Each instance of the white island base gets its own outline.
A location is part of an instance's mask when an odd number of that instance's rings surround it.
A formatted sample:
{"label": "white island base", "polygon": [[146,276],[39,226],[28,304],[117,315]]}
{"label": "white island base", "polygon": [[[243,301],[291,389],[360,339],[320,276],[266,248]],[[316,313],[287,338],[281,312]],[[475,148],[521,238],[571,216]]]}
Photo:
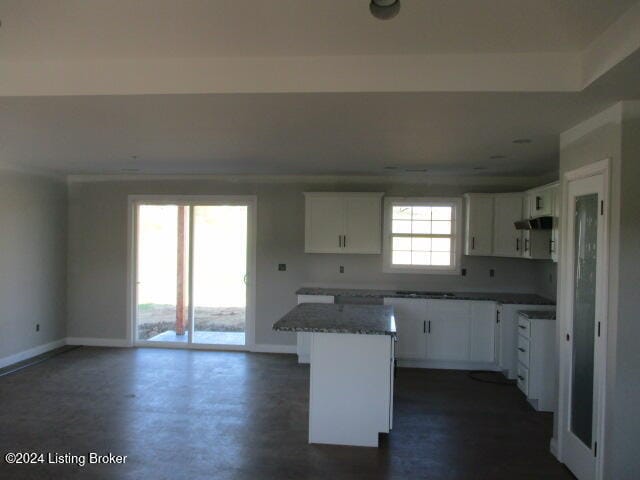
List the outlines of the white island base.
{"label": "white island base", "polygon": [[310,368],[309,443],[377,447],[379,443],[379,433],[388,433],[392,427],[393,399],[393,377],[394,337],[389,335],[354,334],[340,333],[315,333],[311,333]]}

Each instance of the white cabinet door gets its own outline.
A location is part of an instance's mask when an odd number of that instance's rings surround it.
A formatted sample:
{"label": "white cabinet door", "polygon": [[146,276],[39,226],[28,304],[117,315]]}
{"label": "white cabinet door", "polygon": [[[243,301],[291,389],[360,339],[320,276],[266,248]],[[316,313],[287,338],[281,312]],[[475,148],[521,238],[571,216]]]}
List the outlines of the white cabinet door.
{"label": "white cabinet door", "polygon": [[524,196],[521,194],[499,194],[494,197],[494,222],[493,255],[497,256],[512,257],[518,257],[522,256],[523,245],[522,240],[522,231],[515,228],[514,222],[519,221],[523,219],[523,204]]}
{"label": "white cabinet door", "polygon": [[349,196],[345,198],[346,204],[346,229],[343,243],[344,253],[364,253],[377,254],[381,253],[381,198],[378,196]]}
{"label": "white cabinet door", "polygon": [[470,302],[458,300],[427,300],[427,359],[434,360],[450,360],[461,361],[468,360],[469,356]]}
{"label": "white cabinet door", "polygon": [[427,301],[418,299],[392,298],[384,298],[384,305],[393,305],[397,332],[396,356],[400,359],[425,359],[426,343],[425,337],[427,310]]}
{"label": "white cabinet door", "polygon": [[494,200],[492,195],[482,194],[465,194],[466,204],[466,232],[465,255],[487,256],[492,254],[493,230],[493,218]]}
{"label": "white cabinet door", "polygon": [[469,361],[494,363],[496,357],[496,337],[497,327],[496,318],[497,306],[494,302],[482,301],[473,301],[471,305],[470,336],[470,341],[469,350],[470,350]]}
{"label": "white cabinet door", "polygon": [[551,188],[543,188],[545,189],[532,191],[528,194],[529,210],[529,214],[530,218],[534,218],[544,216],[551,216],[553,213],[553,196]]}
{"label": "white cabinet door", "polygon": [[551,234],[551,245],[550,243],[551,257],[552,261],[558,263],[559,239],[559,228],[560,206],[559,188],[557,185],[550,189],[552,193],[553,217],[553,226]]}
{"label": "white cabinet door", "polygon": [[345,204],[344,197],[337,195],[324,195],[318,196],[308,195],[305,199],[305,252],[312,253],[340,253],[342,250],[342,237],[345,231]]}
{"label": "white cabinet door", "polygon": [[530,259],[547,259],[551,258],[552,245],[552,230],[523,230],[523,257]]}

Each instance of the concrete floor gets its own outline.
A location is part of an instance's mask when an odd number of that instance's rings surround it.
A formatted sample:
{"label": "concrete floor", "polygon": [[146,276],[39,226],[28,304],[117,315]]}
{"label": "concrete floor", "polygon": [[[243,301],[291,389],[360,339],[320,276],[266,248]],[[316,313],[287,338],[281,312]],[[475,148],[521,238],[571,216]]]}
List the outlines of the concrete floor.
{"label": "concrete floor", "polygon": [[[194,338],[192,343],[198,344],[219,345],[245,345],[245,332],[226,332],[200,331],[196,330],[194,333]],[[179,335],[178,336],[174,330],[169,330],[149,338],[147,341],[161,342],[188,343],[188,334]]]}
{"label": "concrete floor", "polygon": [[384,479],[546,479],[572,479],[571,474],[552,457],[548,450],[552,416],[533,411],[516,388],[476,382],[460,371],[400,369],[396,381],[394,429],[379,449],[312,445],[307,444],[308,367],[297,365],[295,355],[257,354],[156,349],[122,349],[80,348],[0,378],[0,453],[20,451],[83,454],[91,451],[127,455],[127,464],[111,466],[7,465],[0,458],[0,478],[191,479]]}

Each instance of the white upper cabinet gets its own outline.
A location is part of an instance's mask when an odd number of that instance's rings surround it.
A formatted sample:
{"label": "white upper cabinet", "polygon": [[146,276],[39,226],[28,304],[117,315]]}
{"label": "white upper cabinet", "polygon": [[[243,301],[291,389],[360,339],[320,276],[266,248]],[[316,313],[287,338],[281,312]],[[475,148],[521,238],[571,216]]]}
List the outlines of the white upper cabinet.
{"label": "white upper cabinet", "polygon": [[528,203],[528,218],[535,218],[545,216],[553,216],[553,189],[548,187],[541,188],[529,191],[527,195]]}
{"label": "white upper cabinet", "polygon": [[523,219],[523,213],[524,195],[519,193],[497,194],[494,198],[494,218],[493,255],[505,257],[518,257],[522,256],[523,246],[522,231],[516,229],[514,223]]}
{"label": "white upper cabinet", "polygon": [[465,194],[466,210],[466,224],[465,255],[486,256],[492,255],[493,247],[494,201],[493,195],[487,194]]}
{"label": "white upper cabinet", "polygon": [[381,227],[382,223],[381,204],[382,193],[314,193],[305,193],[305,253],[336,253],[377,254],[381,253]]}

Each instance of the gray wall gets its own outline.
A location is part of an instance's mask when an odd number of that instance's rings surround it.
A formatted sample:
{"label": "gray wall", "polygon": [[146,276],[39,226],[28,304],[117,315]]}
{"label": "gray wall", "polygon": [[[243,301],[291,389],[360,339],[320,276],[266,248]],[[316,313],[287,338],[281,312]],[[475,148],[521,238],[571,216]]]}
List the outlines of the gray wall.
{"label": "gray wall", "polygon": [[[127,200],[129,194],[255,194],[258,198],[256,329],[256,344],[294,344],[294,335],[272,332],[271,324],[294,306],[296,301],[295,292],[300,286],[325,286],[440,289],[529,292],[535,292],[539,282],[536,262],[517,259],[463,257],[463,267],[467,269],[467,276],[383,274],[381,255],[330,255],[304,254],[304,206],[303,191],[383,191],[393,195],[457,195],[466,191],[519,190],[529,186],[494,188],[467,186],[426,186],[414,184],[334,184],[273,182],[249,183],[216,179],[188,180],[77,181],[69,185],[68,337],[126,338],[127,222]],[[287,263],[287,272],[277,272],[277,263]],[[489,268],[497,270],[494,278],[489,277]],[[345,274],[339,274],[339,265],[345,266]]]}
{"label": "gray wall", "polygon": [[[637,290],[640,280],[640,195],[638,188],[640,176],[640,123],[637,118],[640,109],[637,102],[625,102],[621,105],[619,119],[586,134],[575,142],[561,149],[560,162],[560,173],[561,179],[565,172],[607,158],[611,160],[610,203],[610,242],[609,287],[611,292],[617,292],[609,297],[607,340],[607,367],[605,417],[605,478],[624,480],[640,478],[640,460],[637,447],[640,436],[640,417],[637,412],[640,401],[640,350],[637,345],[640,334],[640,301]],[[636,119],[621,121],[626,115],[626,110],[632,110]]]}
{"label": "gray wall", "polygon": [[640,404],[640,349],[637,342],[640,337],[640,297],[637,290],[640,285],[640,192],[638,185],[640,178],[640,120],[636,118],[623,122],[622,146],[619,253],[618,312],[615,385],[613,391],[611,408],[614,414],[610,429],[611,446],[608,450],[611,455],[611,476],[606,478],[625,479],[640,479],[640,459],[638,455],[638,446],[640,442],[640,416],[637,411]]}
{"label": "gray wall", "polygon": [[[43,176],[27,174],[0,169],[0,359],[61,339],[65,337],[66,253],[66,183]],[[40,331],[36,332],[35,324],[40,324]]]}

